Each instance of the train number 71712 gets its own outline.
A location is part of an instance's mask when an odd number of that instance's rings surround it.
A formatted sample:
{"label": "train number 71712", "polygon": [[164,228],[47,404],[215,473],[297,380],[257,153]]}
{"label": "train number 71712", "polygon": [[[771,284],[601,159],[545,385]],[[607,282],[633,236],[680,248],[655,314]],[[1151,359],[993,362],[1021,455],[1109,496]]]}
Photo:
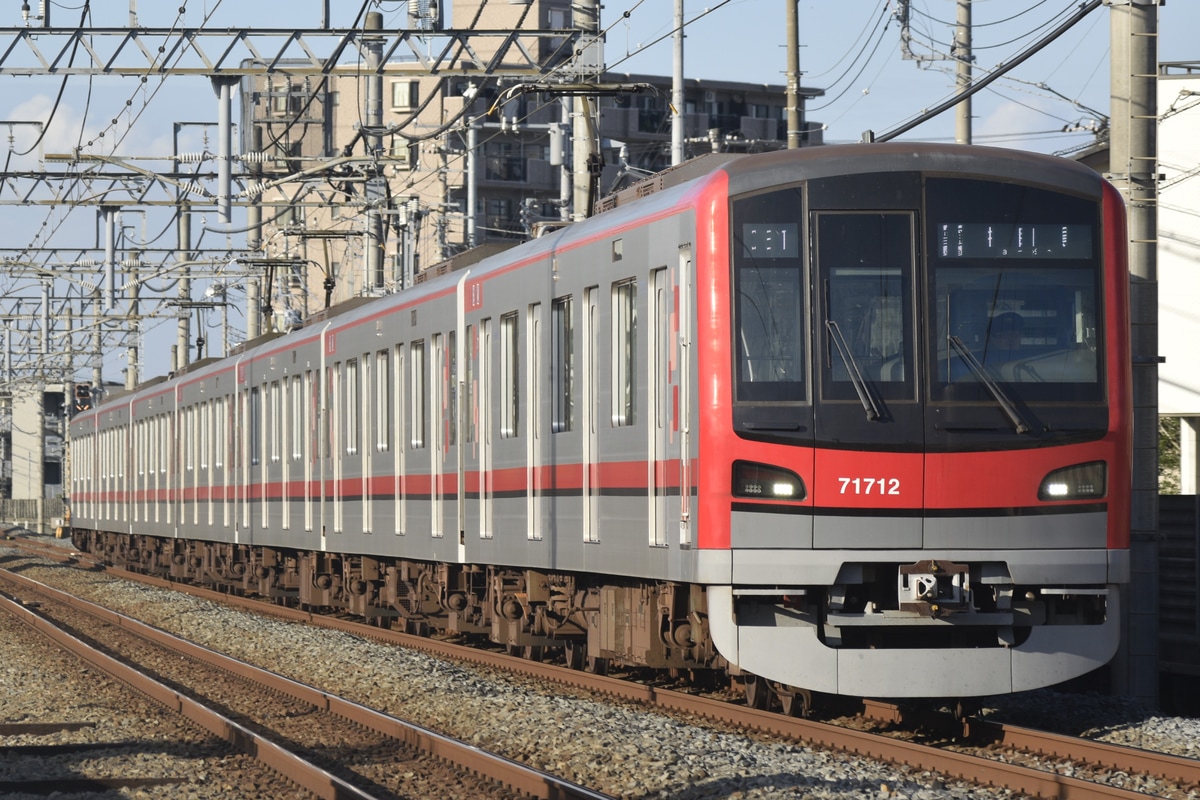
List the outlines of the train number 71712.
{"label": "train number 71712", "polygon": [[901,495],[899,478],[839,477],[840,487],[840,494],[869,495],[873,494],[880,495]]}

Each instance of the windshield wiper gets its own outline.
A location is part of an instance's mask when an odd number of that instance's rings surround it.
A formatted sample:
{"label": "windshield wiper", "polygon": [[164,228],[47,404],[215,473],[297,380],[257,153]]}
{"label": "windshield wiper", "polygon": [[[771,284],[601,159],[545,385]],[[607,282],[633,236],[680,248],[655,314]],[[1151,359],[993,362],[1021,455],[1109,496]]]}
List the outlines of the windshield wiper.
{"label": "windshield wiper", "polygon": [[967,365],[976,378],[982,383],[1013,424],[1017,434],[1028,434],[1032,429],[1019,410],[1007,396],[1001,388],[990,376],[984,367],[960,338],[954,335],[950,335],[947,340]]}
{"label": "windshield wiper", "polygon": [[858,365],[843,336],[836,322],[832,320],[826,320],[826,326],[843,362],[846,367],[851,381],[869,420],[874,421],[880,420],[882,416],[881,410],[869,391]]}

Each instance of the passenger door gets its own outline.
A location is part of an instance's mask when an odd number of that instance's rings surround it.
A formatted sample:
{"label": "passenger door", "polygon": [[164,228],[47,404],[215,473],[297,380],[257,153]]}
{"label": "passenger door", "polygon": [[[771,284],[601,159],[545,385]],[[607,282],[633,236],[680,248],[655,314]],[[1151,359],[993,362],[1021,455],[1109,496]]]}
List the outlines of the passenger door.
{"label": "passenger door", "polygon": [[919,547],[923,538],[919,513],[892,519],[885,530],[861,522],[864,511],[881,508],[920,510],[923,496],[923,414],[918,400],[915,287],[917,255],[917,212],[910,210],[816,210],[810,213],[811,248],[815,289],[813,329],[816,369],[816,452],[814,502],[827,510],[818,519],[814,534],[814,547]]}

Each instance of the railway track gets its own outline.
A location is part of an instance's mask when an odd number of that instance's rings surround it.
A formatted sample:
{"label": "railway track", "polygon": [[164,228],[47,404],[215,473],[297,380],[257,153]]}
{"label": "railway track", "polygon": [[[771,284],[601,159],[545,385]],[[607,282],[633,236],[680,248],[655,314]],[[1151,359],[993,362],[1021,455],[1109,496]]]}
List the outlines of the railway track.
{"label": "railway track", "polygon": [[37,632],[17,616],[0,609],[0,681],[4,685],[0,693],[0,751],[4,767],[0,779],[0,797],[33,797],[59,793],[74,796],[115,796],[110,792],[151,792],[162,798],[175,793],[200,800],[230,795],[223,787],[242,787],[241,797],[252,799],[303,795],[288,781],[120,680],[108,678]]}
{"label": "railway track", "polygon": [[[617,699],[637,702],[666,712],[704,718],[723,725],[888,762],[1034,797],[1077,798],[1140,798],[1149,795],[1186,797],[1188,790],[1200,785],[1200,761],[968,718],[955,728],[945,728],[946,718],[935,728],[906,726],[898,708],[878,703],[864,703],[863,716],[876,719],[876,731],[862,731],[820,721],[797,719],[735,705],[724,700],[587,673],[489,651],[465,650],[461,645],[417,637],[347,621],[188,587],[191,594],[325,627],[351,631],[356,635],[421,649],[449,658],[510,670]],[[134,579],[175,589],[182,587],[132,574]]]}
{"label": "railway track", "polygon": [[[218,653],[62,591],[5,570],[0,572],[0,588],[13,587],[23,600],[0,594],[0,607],[67,650],[187,718],[318,798],[376,798],[414,796],[604,800],[604,795],[341,698]],[[36,612],[27,606],[32,597],[39,598]]]}

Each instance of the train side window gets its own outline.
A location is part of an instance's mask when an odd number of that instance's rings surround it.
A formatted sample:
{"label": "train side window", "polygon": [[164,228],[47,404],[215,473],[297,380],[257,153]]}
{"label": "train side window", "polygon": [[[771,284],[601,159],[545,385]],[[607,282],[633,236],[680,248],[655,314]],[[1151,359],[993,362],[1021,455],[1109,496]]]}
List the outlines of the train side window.
{"label": "train side window", "polygon": [[515,311],[501,316],[501,409],[500,432],[501,438],[513,438],[518,435],[519,413],[519,361],[518,316]]}
{"label": "train side window", "polygon": [[294,462],[299,462],[303,459],[302,449],[305,438],[304,434],[306,427],[303,423],[305,419],[304,414],[304,394],[302,390],[302,380],[300,374],[291,376],[291,386],[289,395],[291,407],[291,428],[292,434],[290,438],[291,448],[291,457]]}
{"label": "train side window", "polygon": [[554,299],[552,306],[552,321],[551,338],[553,379],[552,380],[552,432],[570,432],[574,427],[574,381],[573,296]]}
{"label": "train side window", "polygon": [[426,389],[425,344],[423,340],[410,343],[410,449],[424,449],[426,440]]}
{"label": "train side window", "polygon": [[199,442],[197,432],[199,417],[197,407],[192,406],[187,409],[187,417],[188,423],[187,430],[189,461],[188,463],[189,471],[195,471],[199,463],[198,450],[198,446]]}
{"label": "train side window", "polygon": [[447,344],[445,353],[446,367],[442,372],[448,406],[448,443],[451,447],[457,444],[458,410],[457,360],[458,356],[457,347],[457,333],[454,329],[447,333],[446,340]]}
{"label": "train side window", "polygon": [[612,424],[617,427],[634,425],[636,421],[636,391],[637,307],[636,281],[631,278],[612,284],[611,396],[612,400]]}
{"label": "train side window", "polygon": [[540,303],[535,303],[528,306],[526,349],[526,391],[527,403],[526,414],[529,445],[529,463],[534,463],[533,442],[540,438],[541,428],[541,398],[545,389],[542,383],[542,307]]}
{"label": "train side window", "polygon": [[215,405],[214,412],[214,467],[222,470],[226,462],[227,432],[226,424],[227,418],[228,397],[223,397],[214,401]]}
{"label": "train side window", "polygon": [[281,456],[282,416],[281,399],[280,395],[281,391],[279,381],[273,381],[269,388],[269,406],[268,410],[270,439],[269,444],[270,459],[272,463],[279,463]]}
{"label": "train side window", "polygon": [[199,452],[201,471],[207,471],[210,463],[211,437],[211,401],[205,401],[198,406],[199,422],[199,436],[197,441]]}
{"label": "train side window", "polygon": [[333,378],[333,368],[330,364],[324,368],[324,381],[320,395],[317,399],[318,407],[320,438],[320,457],[327,460],[330,456],[332,435],[330,431],[331,425]]}
{"label": "train side window", "polygon": [[344,381],[344,370],[342,362],[334,362],[329,395],[330,407],[329,415],[331,421],[329,427],[331,434],[330,456],[334,459],[335,466],[340,466],[341,462],[339,451],[344,433],[342,428],[344,411],[343,406],[345,386]]}
{"label": "train side window", "polygon": [[261,408],[260,393],[258,387],[252,387],[250,391],[248,417],[249,428],[248,434],[250,454],[249,463],[254,466],[260,464],[260,442],[259,429],[261,417]]}
{"label": "train side window", "polygon": [[467,395],[463,398],[466,403],[464,420],[465,428],[463,433],[464,443],[472,443],[476,441],[476,433],[478,406],[478,399],[476,395],[475,379],[476,373],[476,360],[478,356],[478,347],[477,332],[474,325],[467,325],[465,330],[464,353],[464,391]]}
{"label": "train side window", "polygon": [[375,378],[375,420],[374,424],[377,452],[386,452],[390,450],[391,444],[391,379],[389,354],[387,350],[381,350],[376,353]]}
{"label": "train side window", "polygon": [[343,414],[345,422],[345,452],[352,455],[357,453],[359,449],[360,433],[359,361],[356,357],[347,360],[345,367],[344,384],[345,400]]}

